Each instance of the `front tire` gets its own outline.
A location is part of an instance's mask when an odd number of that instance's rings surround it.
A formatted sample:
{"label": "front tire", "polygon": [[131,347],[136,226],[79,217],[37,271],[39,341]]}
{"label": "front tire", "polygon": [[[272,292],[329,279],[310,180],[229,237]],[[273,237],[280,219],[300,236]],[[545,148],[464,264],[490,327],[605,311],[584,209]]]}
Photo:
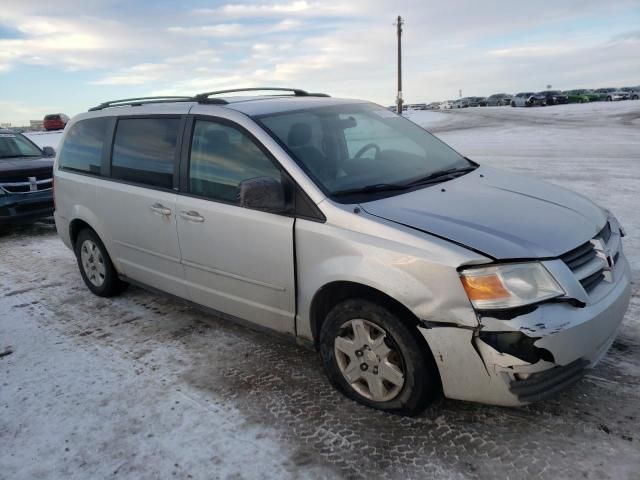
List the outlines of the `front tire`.
{"label": "front tire", "polygon": [[437,368],[425,342],[420,339],[416,328],[410,328],[388,309],[367,300],[351,299],[336,305],[328,314],[322,326],[320,338],[320,351],[325,370],[332,384],[350,398],[370,407],[401,415],[414,415],[424,410],[441,390]]}
{"label": "front tire", "polygon": [[106,249],[97,234],[93,230],[87,229],[83,229],[78,235],[75,246],[75,252],[81,275],[87,287],[96,295],[103,297],[111,297],[116,295],[122,291],[127,285],[120,280]]}

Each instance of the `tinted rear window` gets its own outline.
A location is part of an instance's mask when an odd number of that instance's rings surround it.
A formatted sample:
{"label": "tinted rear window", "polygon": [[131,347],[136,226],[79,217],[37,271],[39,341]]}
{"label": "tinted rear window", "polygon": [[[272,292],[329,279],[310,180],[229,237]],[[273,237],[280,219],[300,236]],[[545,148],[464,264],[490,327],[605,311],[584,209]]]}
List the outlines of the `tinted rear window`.
{"label": "tinted rear window", "polygon": [[61,150],[59,156],[59,168],[96,174],[100,174],[102,153],[108,126],[109,118],[94,118],[79,121],[72,126],[66,136]]}
{"label": "tinted rear window", "polygon": [[180,120],[176,118],[148,118],[146,119],[120,119],[117,124],[112,157],[112,178],[164,188],[172,188],[178,131]]}

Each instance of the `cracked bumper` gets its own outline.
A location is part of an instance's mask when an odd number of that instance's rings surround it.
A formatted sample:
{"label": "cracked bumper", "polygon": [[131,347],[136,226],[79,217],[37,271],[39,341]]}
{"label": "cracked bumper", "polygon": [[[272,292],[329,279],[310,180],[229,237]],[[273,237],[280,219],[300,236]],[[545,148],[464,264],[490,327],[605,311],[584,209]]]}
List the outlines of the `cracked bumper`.
{"label": "cracked bumper", "polygon": [[535,310],[508,320],[486,317],[480,317],[481,332],[519,332],[534,339],[533,346],[550,352],[553,357],[531,363],[509,354],[501,352],[479,338],[478,329],[462,328],[450,325],[442,326],[433,323],[431,328],[418,328],[429,344],[439,369],[445,397],[505,406],[517,406],[546,398],[555,394],[574,383],[603,357],[615,339],[630,300],[630,266],[622,254],[611,284],[603,285],[597,302],[589,304],[582,308],[572,306],[567,303],[547,303],[539,305]]}

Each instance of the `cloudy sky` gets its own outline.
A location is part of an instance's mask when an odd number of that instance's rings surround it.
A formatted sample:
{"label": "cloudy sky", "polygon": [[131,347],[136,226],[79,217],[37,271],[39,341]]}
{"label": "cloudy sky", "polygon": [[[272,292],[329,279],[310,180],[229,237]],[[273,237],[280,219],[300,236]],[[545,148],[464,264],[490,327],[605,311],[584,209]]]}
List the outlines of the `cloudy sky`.
{"label": "cloudy sky", "polygon": [[50,112],[78,113],[104,100],[141,95],[184,94],[241,86],[292,86],[339,96],[363,98],[392,105],[395,94],[395,17],[399,14],[405,18],[404,46],[404,97],[410,103],[456,98],[461,88],[464,96],[543,89],[548,83],[559,89],[608,86],[634,86],[640,84],[640,0],[538,0],[534,2],[487,0],[345,0],[339,1],[291,0],[259,1],[176,0],[3,0],[0,9],[0,122],[24,123]]}

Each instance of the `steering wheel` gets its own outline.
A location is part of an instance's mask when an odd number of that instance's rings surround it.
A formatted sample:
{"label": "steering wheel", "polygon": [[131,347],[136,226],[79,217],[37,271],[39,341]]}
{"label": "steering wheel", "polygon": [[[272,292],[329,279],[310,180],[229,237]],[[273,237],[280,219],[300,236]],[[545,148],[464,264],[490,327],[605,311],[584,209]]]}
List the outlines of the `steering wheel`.
{"label": "steering wheel", "polygon": [[358,159],[361,158],[364,153],[370,149],[375,149],[375,156],[376,158],[379,154],[381,150],[379,146],[377,144],[373,143],[369,143],[364,146],[360,149],[359,149],[354,158]]}

